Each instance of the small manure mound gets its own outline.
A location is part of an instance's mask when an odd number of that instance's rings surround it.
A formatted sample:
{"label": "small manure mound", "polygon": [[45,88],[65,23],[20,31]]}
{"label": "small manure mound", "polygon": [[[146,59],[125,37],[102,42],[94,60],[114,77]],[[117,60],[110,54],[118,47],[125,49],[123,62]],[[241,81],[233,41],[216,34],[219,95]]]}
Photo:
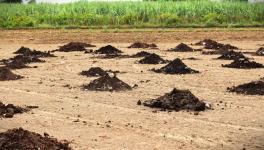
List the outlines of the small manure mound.
{"label": "small manure mound", "polygon": [[264,47],[259,48],[256,52],[256,55],[259,56],[264,56]]}
{"label": "small manure mound", "polygon": [[140,51],[142,52],[139,52],[131,56],[131,58],[144,57],[151,55],[151,53],[144,51]]}
{"label": "small manure mound", "polygon": [[187,45],[183,43],[180,43],[180,44],[175,47],[176,48],[169,49],[169,51],[180,52],[190,52],[199,51],[197,50],[196,50]]}
{"label": "small manure mound", "polygon": [[202,53],[204,55],[222,55],[228,52],[230,50],[219,49],[221,50],[213,50],[207,51],[209,50],[203,50]]}
{"label": "small manure mound", "polygon": [[49,52],[45,52],[34,50],[32,50],[28,48],[22,46],[22,47],[15,52],[14,53],[14,54],[18,54],[26,56],[37,57],[37,58],[44,57],[56,57],[56,56],[52,54],[48,51]]}
{"label": "small manure mound", "polygon": [[213,40],[209,39],[205,39],[197,43],[194,44],[197,45],[204,46],[204,48],[209,49],[215,49],[217,50],[222,49],[229,50],[234,49],[238,49],[238,48],[229,44],[225,44],[219,43]]}
{"label": "small manure mound", "polygon": [[12,73],[10,69],[6,67],[0,67],[0,81],[15,80],[17,80],[23,78],[22,76],[14,74],[15,73]]}
{"label": "small manure mound", "polygon": [[174,60],[165,66],[159,69],[153,69],[151,70],[157,73],[172,74],[190,74],[199,73],[199,71],[194,70],[188,67],[178,58]]}
{"label": "small manure mound", "polygon": [[38,62],[45,62],[45,61],[38,58],[39,57],[32,56],[18,55],[14,57],[6,60],[2,60],[3,64],[7,67],[11,69],[16,69],[29,68],[29,66],[26,66],[26,64]]}
{"label": "small manure mound", "polygon": [[216,59],[232,60],[239,59],[245,59],[246,57],[242,54],[244,53],[238,52],[236,52],[232,50],[230,51],[228,51]]}
{"label": "small manure mound", "polygon": [[91,68],[87,71],[83,71],[79,74],[89,77],[103,76],[107,75],[107,72],[99,67],[93,67]]}
{"label": "small manure mound", "polygon": [[231,64],[221,65],[224,67],[232,68],[245,69],[249,69],[260,68],[264,68],[264,65],[261,64],[254,61],[250,61],[246,58],[241,58],[243,59],[235,59]]}
{"label": "small manure mound", "polygon": [[136,42],[127,47],[130,48],[157,48],[157,45],[155,44],[151,44],[140,42]]}
{"label": "small manure mound", "polygon": [[167,61],[163,59],[158,55],[154,53],[153,53],[149,55],[144,57],[143,59],[139,60],[139,63],[142,64],[162,64],[167,62]]}
{"label": "small manure mound", "polygon": [[62,46],[57,50],[54,51],[65,52],[81,51],[86,51],[86,48],[84,47],[95,47],[95,45],[87,44],[88,43],[76,42],[71,42],[67,44]]}
{"label": "small manure mound", "polygon": [[127,84],[119,79],[114,75],[115,76],[111,77],[108,74],[106,75],[92,81],[87,85],[85,85],[83,86],[85,90],[96,91],[119,91],[132,90],[132,87]]}
{"label": "small manure mound", "polygon": [[264,79],[260,79],[259,81],[255,81],[248,83],[232,87],[227,88],[227,91],[231,92],[235,92],[240,94],[253,95],[264,95]]}
{"label": "small manure mound", "polygon": [[122,51],[110,45],[109,45],[102,47],[95,51],[94,52],[94,53],[99,54],[114,55],[118,55],[120,53],[124,53]]}
{"label": "small manure mound", "polygon": [[20,114],[31,110],[30,109],[29,107],[25,108],[19,107],[20,106],[15,106],[12,104],[6,104],[8,105],[3,104],[0,100],[0,118],[11,118],[15,115],[13,114]]}
{"label": "small manure mound", "polygon": [[40,135],[40,134],[28,131],[21,128],[14,128],[16,129],[11,129],[5,132],[0,133],[0,140],[1,138],[0,146],[2,150],[70,150],[73,148],[69,147],[69,142],[64,140],[65,141],[59,141],[55,138],[50,137],[47,133],[44,133],[44,136]]}
{"label": "small manure mound", "polygon": [[206,104],[202,101],[201,101],[196,97],[188,90],[179,90],[175,88],[169,93],[166,93],[166,94],[156,99],[147,100],[143,102],[143,105],[146,106],[153,108],[160,108],[163,110],[173,110],[178,111],[183,110],[202,111],[204,111],[206,108]]}

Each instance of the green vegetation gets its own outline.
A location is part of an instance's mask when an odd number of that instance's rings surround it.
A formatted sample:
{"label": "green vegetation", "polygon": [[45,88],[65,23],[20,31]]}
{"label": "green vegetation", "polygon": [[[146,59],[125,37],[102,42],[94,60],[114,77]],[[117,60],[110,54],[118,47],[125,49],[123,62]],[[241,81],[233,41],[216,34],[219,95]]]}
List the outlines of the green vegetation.
{"label": "green vegetation", "polygon": [[175,2],[171,1],[164,1],[124,2],[81,2],[69,4],[30,4],[26,5],[20,4],[0,4],[0,28],[25,28],[29,27],[44,28],[55,28],[59,27],[80,28],[123,28],[160,27],[237,27],[252,26],[250,27],[264,26],[264,4],[249,4],[245,2],[234,2],[230,1],[220,2],[214,2],[203,0],[198,1],[179,1]]}

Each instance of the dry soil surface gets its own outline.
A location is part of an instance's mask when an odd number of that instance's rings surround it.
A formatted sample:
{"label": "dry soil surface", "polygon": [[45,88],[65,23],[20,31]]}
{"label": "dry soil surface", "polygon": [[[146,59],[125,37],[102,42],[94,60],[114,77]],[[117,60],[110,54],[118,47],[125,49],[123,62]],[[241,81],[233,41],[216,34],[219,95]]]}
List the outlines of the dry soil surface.
{"label": "dry soil surface", "polygon": [[[163,58],[169,60],[192,57],[199,58],[199,60],[183,60],[183,62],[191,68],[200,71],[200,74],[180,75],[168,75],[155,73],[149,70],[153,68],[158,68],[165,65],[146,65],[136,63],[140,58],[105,59],[94,58],[92,54],[85,54],[81,52],[54,52],[59,57],[45,58],[46,62],[29,65],[39,67],[13,70],[14,73],[24,76],[24,78],[16,81],[0,81],[0,100],[5,103],[12,103],[16,105],[36,105],[40,107],[27,113],[17,115],[13,118],[0,120],[0,133],[9,129],[19,127],[42,134],[46,132],[59,139],[65,139],[71,141],[71,146],[77,150],[100,149],[140,149],[144,150],[173,149],[244,149],[264,150],[264,144],[264,97],[240,95],[227,92],[225,88],[257,80],[264,76],[264,69],[255,69],[249,70],[226,68],[220,66],[232,62],[227,60],[214,60],[220,55],[201,55],[201,52],[168,52],[167,49],[172,48],[183,42],[187,44],[194,43],[209,37],[223,43],[230,43],[242,49],[241,51],[255,51],[264,44],[264,30],[238,31],[188,31],[184,30],[165,32],[160,31],[136,32],[123,32],[119,33],[82,30],[0,30],[0,59],[8,58],[14,56],[13,52],[22,46],[44,51],[56,49],[67,42],[76,41],[92,43],[96,45],[95,49],[110,44],[122,50],[126,54],[132,55],[143,49],[126,49],[132,42],[139,41],[158,44],[159,50],[144,50],[159,54]],[[213,110],[207,110],[196,115],[192,112],[181,111],[177,112],[170,112],[154,111],[147,107],[136,105],[138,100],[144,100],[155,98],[171,91],[174,87],[181,89],[188,89],[200,99],[212,104]],[[131,91],[117,92],[105,92],[83,91],[81,86],[97,78],[78,75],[83,70],[87,70],[91,67],[100,67],[106,70],[116,70],[127,73],[117,74],[118,78],[132,86],[137,83],[138,87]],[[264,64],[264,57],[247,55],[255,61]],[[193,48],[201,48],[196,46]]]}

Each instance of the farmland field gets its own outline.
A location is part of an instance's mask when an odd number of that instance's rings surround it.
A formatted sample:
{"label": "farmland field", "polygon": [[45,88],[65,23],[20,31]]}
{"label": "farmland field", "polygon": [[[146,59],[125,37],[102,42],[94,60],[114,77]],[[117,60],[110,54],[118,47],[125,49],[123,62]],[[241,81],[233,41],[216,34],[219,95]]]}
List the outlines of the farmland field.
{"label": "farmland field", "polygon": [[[244,55],[259,63],[264,64],[264,56],[249,55],[264,45],[264,30],[260,28],[235,29],[231,30],[221,29],[204,29],[169,29],[120,30],[116,33],[114,29],[109,31],[101,30],[75,29],[71,30],[60,29],[14,30],[0,30],[0,59],[6,59],[14,56],[13,52],[23,46],[42,51],[54,50],[67,43],[74,41],[90,43],[97,46],[88,49],[96,50],[103,46],[110,44],[123,51],[122,55],[131,55],[143,50],[155,53],[168,60],[179,58],[191,68],[201,72],[196,74],[174,75],[155,73],[150,69],[163,67],[164,64],[151,65],[138,63],[139,58],[118,58],[106,59],[98,58],[96,54],[80,52],[52,52],[58,57],[44,58],[45,62],[28,65],[35,68],[11,69],[15,73],[25,77],[21,79],[12,81],[0,81],[0,100],[4,103],[12,103],[20,106],[27,105],[40,106],[38,108],[26,113],[16,115],[12,118],[1,118],[0,123],[0,132],[4,132],[8,129],[21,127],[28,130],[42,134],[46,133],[59,139],[65,139],[69,141],[72,148],[77,150],[100,149],[135,149],[139,150],[168,149],[208,149],[212,150],[229,149],[241,149],[264,150],[264,130],[264,99],[263,95],[246,95],[227,92],[227,88],[263,78],[264,74],[264,69],[245,69],[223,68],[221,64],[229,64],[232,60],[217,60],[218,55],[203,55],[201,51],[189,52],[171,52],[167,50],[182,42],[194,48],[204,50],[202,46],[195,46],[191,44],[209,38],[224,43],[229,43],[240,48],[234,51],[249,52]],[[171,91],[174,87],[181,89],[187,89],[200,99],[212,105],[212,109],[202,111],[195,115],[193,111],[161,111],[141,105],[137,105],[138,100],[142,101],[158,97]],[[119,71],[117,77],[131,86],[138,85],[130,91],[113,92],[85,91],[81,86],[97,78],[78,75],[82,70],[86,70],[92,67],[99,67]],[[146,49],[126,48],[132,43],[138,41],[157,44],[158,49]],[[197,60],[189,59],[191,57],[197,58]]]}
{"label": "farmland field", "polygon": [[169,1],[164,1],[124,2],[81,2],[69,4],[30,4],[26,5],[16,4],[0,4],[0,27],[3,28],[79,28],[125,28],[164,27],[162,28],[171,27],[262,27],[264,24],[264,9],[263,4],[250,4],[243,2],[232,2],[228,1],[222,2],[214,2],[206,0],[195,1],[189,0],[191,1],[179,1],[175,2]]}

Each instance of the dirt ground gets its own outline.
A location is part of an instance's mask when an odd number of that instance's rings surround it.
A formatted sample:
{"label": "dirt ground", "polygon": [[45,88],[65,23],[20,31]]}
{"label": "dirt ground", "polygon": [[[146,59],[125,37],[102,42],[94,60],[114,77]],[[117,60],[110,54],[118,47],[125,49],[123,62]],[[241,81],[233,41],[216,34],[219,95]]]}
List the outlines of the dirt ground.
{"label": "dirt ground", "polygon": [[[215,60],[220,55],[201,55],[201,52],[172,52],[166,51],[183,42],[189,45],[209,37],[223,43],[230,43],[240,48],[244,51],[253,52],[264,44],[264,30],[239,30],[235,31],[215,30],[179,30],[164,32],[160,31],[132,32],[122,32],[118,33],[83,30],[0,30],[0,59],[10,58],[17,49],[24,46],[39,50],[53,50],[68,42],[75,41],[92,43],[96,45],[95,50],[105,45],[110,44],[122,50],[126,54],[132,55],[143,49],[126,49],[132,42],[140,41],[158,44],[159,50],[144,50],[150,52],[154,52],[163,58],[169,60],[192,57],[200,59],[194,60],[183,59],[184,63],[191,68],[200,71],[200,74],[178,75],[168,75],[151,72],[150,69],[164,66],[164,64],[153,65],[139,64],[135,62],[141,58],[103,59],[93,58],[92,54],[85,54],[81,52],[54,52],[59,57],[45,58],[46,62],[30,64],[39,67],[13,70],[14,73],[24,76],[24,78],[16,81],[0,81],[0,100],[4,103],[12,103],[16,105],[36,105],[40,107],[27,113],[16,115],[12,118],[0,119],[0,132],[19,127],[42,134],[46,132],[59,139],[65,139],[71,141],[71,146],[78,150],[101,149],[135,149],[139,150],[184,149],[241,149],[264,150],[264,144],[264,96],[258,96],[242,95],[226,92],[226,88],[256,80],[264,76],[264,69],[254,69],[250,70],[226,68],[221,67],[222,64],[229,64],[230,60]],[[192,112],[181,111],[177,112],[165,112],[159,111],[155,112],[150,108],[137,105],[137,100],[145,100],[158,97],[171,91],[174,87],[181,89],[188,89],[200,99],[212,104],[213,110],[207,110],[196,115]],[[130,91],[118,92],[105,92],[83,91],[81,86],[97,78],[78,75],[83,70],[87,70],[91,67],[100,67],[104,69],[117,70],[124,73],[117,74],[118,78],[132,86],[137,83],[138,87]],[[264,57],[247,55],[255,61],[264,64]],[[198,46],[191,46],[195,48],[201,48]]]}

